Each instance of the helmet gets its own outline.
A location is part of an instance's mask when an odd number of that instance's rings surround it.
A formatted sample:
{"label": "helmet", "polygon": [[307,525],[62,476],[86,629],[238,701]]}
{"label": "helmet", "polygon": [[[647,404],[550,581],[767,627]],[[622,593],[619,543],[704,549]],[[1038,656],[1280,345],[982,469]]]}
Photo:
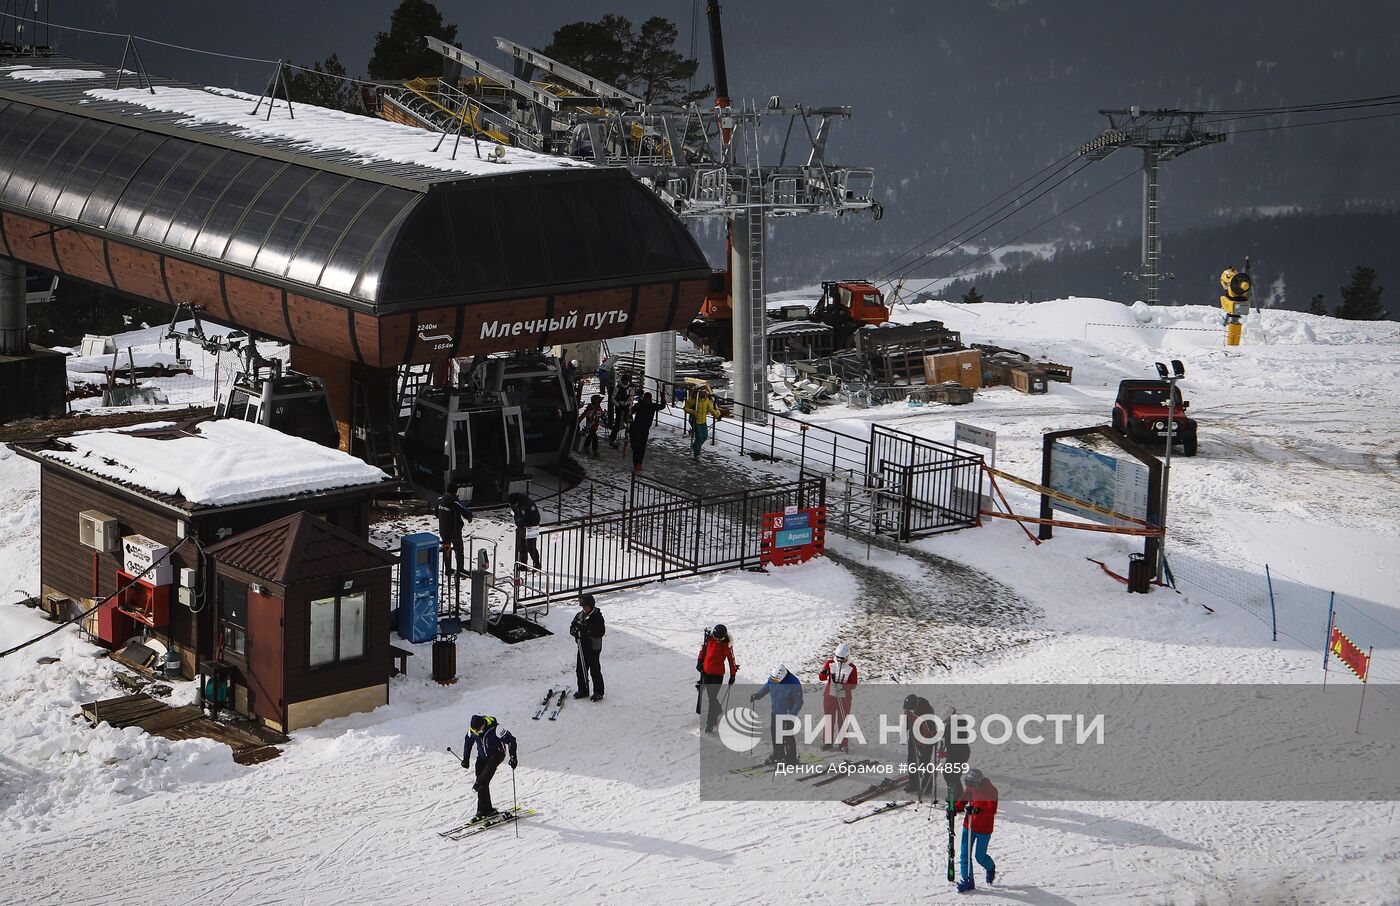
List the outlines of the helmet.
{"label": "helmet", "polygon": [[835,650],[835,658],[843,660],[850,658],[850,647],[848,643],[840,643]]}
{"label": "helmet", "polygon": [[904,698],[903,705],[903,710],[908,711],[915,711],[919,709],[921,704],[919,697],[911,693]]}
{"label": "helmet", "polygon": [[482,715],[473,715],[470,720],[469,726],[470,730],[473,735],[480,735],[486,728],[490,719]]}
{"label": "helmet", "polygon": [[728,637],[727,628],[722,624],[716,624],[711,633],[713,637],[721,641],[725,641]]}
{"label": "helmet", "polygon": [[986,778],[984,774],[979,769],[973,768],[968,770],[964,776],[964,787],[970,787],[977,786],[983,783]]}
{"label": "helmet", "polygon": [[593,404],[597,404],[603,402],[603,396],[599,394],[593,394],[590,399]]}
{"label": "helmet", "polygon": [[780,681],[787,676],[788,672],[784,665],[780,664],[774,666],[770,672],[770,677],[775,680]]}

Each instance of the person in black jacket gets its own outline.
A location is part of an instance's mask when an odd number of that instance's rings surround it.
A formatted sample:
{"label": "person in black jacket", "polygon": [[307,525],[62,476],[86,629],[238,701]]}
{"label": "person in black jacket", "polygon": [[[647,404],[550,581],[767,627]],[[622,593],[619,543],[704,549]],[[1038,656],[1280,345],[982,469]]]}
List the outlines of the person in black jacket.
{"label": "person in black jacket", "polygon": [[491,801],[490,784],[496,770],[509,751],[508,764],[513,771],[518,765],[516,738],[511,733],[500,726],[494,716],[472,715],[463,745],[462,768],[470,768],[471,749],[475,748],[477,756],[476,778],[472,788],[478,795],[477,813],[473,821],[491,817],[498,814]]}
{"label": "person in black jacket", "polygon": [[[950,799],[962,799],[964,791],[964,774],[970,761],[970,746],[965,741],[955,741],[951,739],[953,732],[953,722],[956,715],[956,711],[951,711],[945,721],[944,738],[940,750],[941,760],[950,766],[944,775],[948,782]],[[962,768],[954,768],[959,764]]]}
{"label": "person in black jacket", "polygon": [[581,608],[572,621],[569,631],[576,641],[577,652],[576,661],[576,676],[578,689],[573,698],[589,697],[590,676],[592,681],[591,701],[602,700],[604,693],[604,684],[600,663],[600,658],[605,626],[603,616],[596,606],[593,594],[584,593],[580,597]]}
{"label": "person in black jacket", "polygon": [[629,436],[633,460],[634,472],[641,472],[650,431],[656,415],[663,407],[654,401],[652,392],[645,392],[639,401],[635,403],[632,409]]}
{"label": "person in black jacket", "polygon": [[[927,700],[920,696],[910,694],[904,699],[903,706],[907,745],[906,762],[909,767],[909,778],[905,787],[907,792],[919,794],[921,800],[925,793],[931,793],[934,787],[932,770],[936,767],[935,752],[937,726],[934,722],[935,710]],[[921,740],[920,735],[927,738],[927,743]]]}
{"label": "person in black jacket", "polygon": [[524,566],[527,560],[532,563],[535,569],[540,569],[541,558],[538,546],[538,538],[541,515],[535,502],[526,494],[517,492],[509,495],[508,499],[516,528],[516,560],[518,565]]}
{"label": "person in black jacket", "polygon": [[470,508],[457,497],[457,484],[449,484],[443,494],[435,500],[435,510],[438,522],[438,533],[441,540],[444,563],[448,564],[455,553],[456,574],[460,575],[464,573],[464,555],[462,539],[463,518],[469,523],[474,518]]}

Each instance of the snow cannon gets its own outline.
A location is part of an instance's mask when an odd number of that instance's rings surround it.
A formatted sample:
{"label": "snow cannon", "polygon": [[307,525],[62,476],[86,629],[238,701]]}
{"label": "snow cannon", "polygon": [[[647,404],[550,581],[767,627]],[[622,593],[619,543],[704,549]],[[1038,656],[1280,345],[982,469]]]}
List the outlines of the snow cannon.
{"label": "snow cannon", "polygon": [[1244,268],[1237,271],[1233,266],[1221,272],[1220,283],[1226,294],[1220,296],[1220,303],[1225,314],[1222,322],[1226,328],[1226,346],[1240,346],[1242,330],[1242,318],[1250,312],[1250,292],[1252,288],[1252,280],[1249,270],[1249,260],[1246,256]]}

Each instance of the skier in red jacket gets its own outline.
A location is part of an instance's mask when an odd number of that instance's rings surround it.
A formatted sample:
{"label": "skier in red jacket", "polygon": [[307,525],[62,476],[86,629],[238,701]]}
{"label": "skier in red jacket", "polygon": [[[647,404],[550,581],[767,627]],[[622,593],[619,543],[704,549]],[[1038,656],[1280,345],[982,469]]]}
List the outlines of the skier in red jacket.
{"label": "skier in red jacket", "polygon": [[995,861],[986,853],[993,830],[998,801],[998,791],[989,778],[985,777],[979,769],[969,769],[964,777],[964,790],[962,798],[955,802],[951,809],[955,812],[965,810],[963,843],[961,854],[961,879],[957,888],[960,894],[975,889],[970,862],[972,856],[986,871],[986,881],[989,885],[994,883],[996,875]]}
{"label": "skier in red jacket", "polygon": [[722,714],[719,699],[719,687],[724,675],[726,662],[729,669],[729,684],[734,685],[738,667],[735,662],[731,639],[724,624],[718,624],[711,630],[706,630],[703,644],[697,659],[697,669],[701,674],[700,682],[708,696],[709,706],[706,715],[704,731],[708,733],[715,732]]}
{"label": "skier in red jacket", "polygon": [[[836,733],[851,712],[852,691],[857,682],[857,668],[850,660],[850,646],[844,642],[837,646],[833,658],[827,660],[818,675],[818,679],[824,682],[823,697],[825,741],[821,749],[829,750],[835,747]],[[848,742],[843,738],[839,745],[843,752],[848,751]]]}

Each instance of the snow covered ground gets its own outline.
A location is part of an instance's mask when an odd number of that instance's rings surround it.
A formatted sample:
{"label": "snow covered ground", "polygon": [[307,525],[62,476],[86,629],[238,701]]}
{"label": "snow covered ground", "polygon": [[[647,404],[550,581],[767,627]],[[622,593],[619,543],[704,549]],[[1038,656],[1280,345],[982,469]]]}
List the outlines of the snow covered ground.
{"label": "snow covered ground", "polygon": [[[111,692],[112,665],[66,630],[0,663],[0,901],[30,903],[192,902],[853,903],[956,902],[942,872],[946,823],[914,808],[847,827],[841,803],[701,803],[692,662],[702,627],[724,621],[734,634],[741,675],[756,678],[780,660],[809,681],[834,638],[850,639],[872,679],[1019,683],[1320,682],[1320,643],[1274,642],[1256,617],[1199,589],[1129,597],[1086,556],[1122,569],[1135,545],[1124,539],[1066,532],[1036,548],[1015,525],[1000,523],[919,542],[909,557],[838,539],[829,558],[764,574],[738,572],[656,585],[600,598],[609,629],[603,656],[608,696],[599,704],[569,700],[557,722],[529,720],[546,687],[573,686],[567,607],[544,618],[555,637],[508,647],[491,638],[460,638],[458,685],[442,688],[429,681],[427,645],[392,686],[389,706],[298,733],[281,758],[255,767],[237,767],[219,745],[158,740],[72,721],[79,701]],[[1174,460],[1171,551],[1230,567],[1270,563],[1292,578],[1357,599],[1394,625],[1400,624],[1400,342],[1396,323],[1358,324],[1288,312],[1263,312],[1239,349],[1222,349],[1217,314],[1205,306],[1143,311],[1100,300],[1073,299],[1030,305],[928,303],[898,314],[900,320],[942,319],[974,342],[994,342],[1075,366],[1074,381],[1038,398],[992,387],[966,407],[823,408],[814,419],[848,426],[875,419],[937,439],[950,439],[954,419],[998,430],[1000,469],[1036,477],[1042,431],[1104,423],[1119,379],[1151,374],[1153,359],[1180,357],[1188,370],[1183,389],[1202,428],[1199,457]],[[1048,904],[1400,903],[1400,811],[1393,803],[1006,803],[992,843],[1000,884],[973,896],[988,902]],[[434,833],[471,810],[470,782],[452,757],[471,713],[492,713],[521,737],[519,796],[541,815],[465,842],[443,842]],[[38,467],[0,449],[0,649],[50,628],[34,611],[8,604],[37,588]],[[999,579],[1029,624],[995,631],[937,585],[958,568]],[[872,573],[918,576],[930,595],[926,633],[907,606],[872,613]],[[711,446],[711,468],[744,469],[749,463]],[[510,775],[497,775],[496,801],[510,801]],[[1032,512],[1029,496],[1007,488],[1019,511]]]}

